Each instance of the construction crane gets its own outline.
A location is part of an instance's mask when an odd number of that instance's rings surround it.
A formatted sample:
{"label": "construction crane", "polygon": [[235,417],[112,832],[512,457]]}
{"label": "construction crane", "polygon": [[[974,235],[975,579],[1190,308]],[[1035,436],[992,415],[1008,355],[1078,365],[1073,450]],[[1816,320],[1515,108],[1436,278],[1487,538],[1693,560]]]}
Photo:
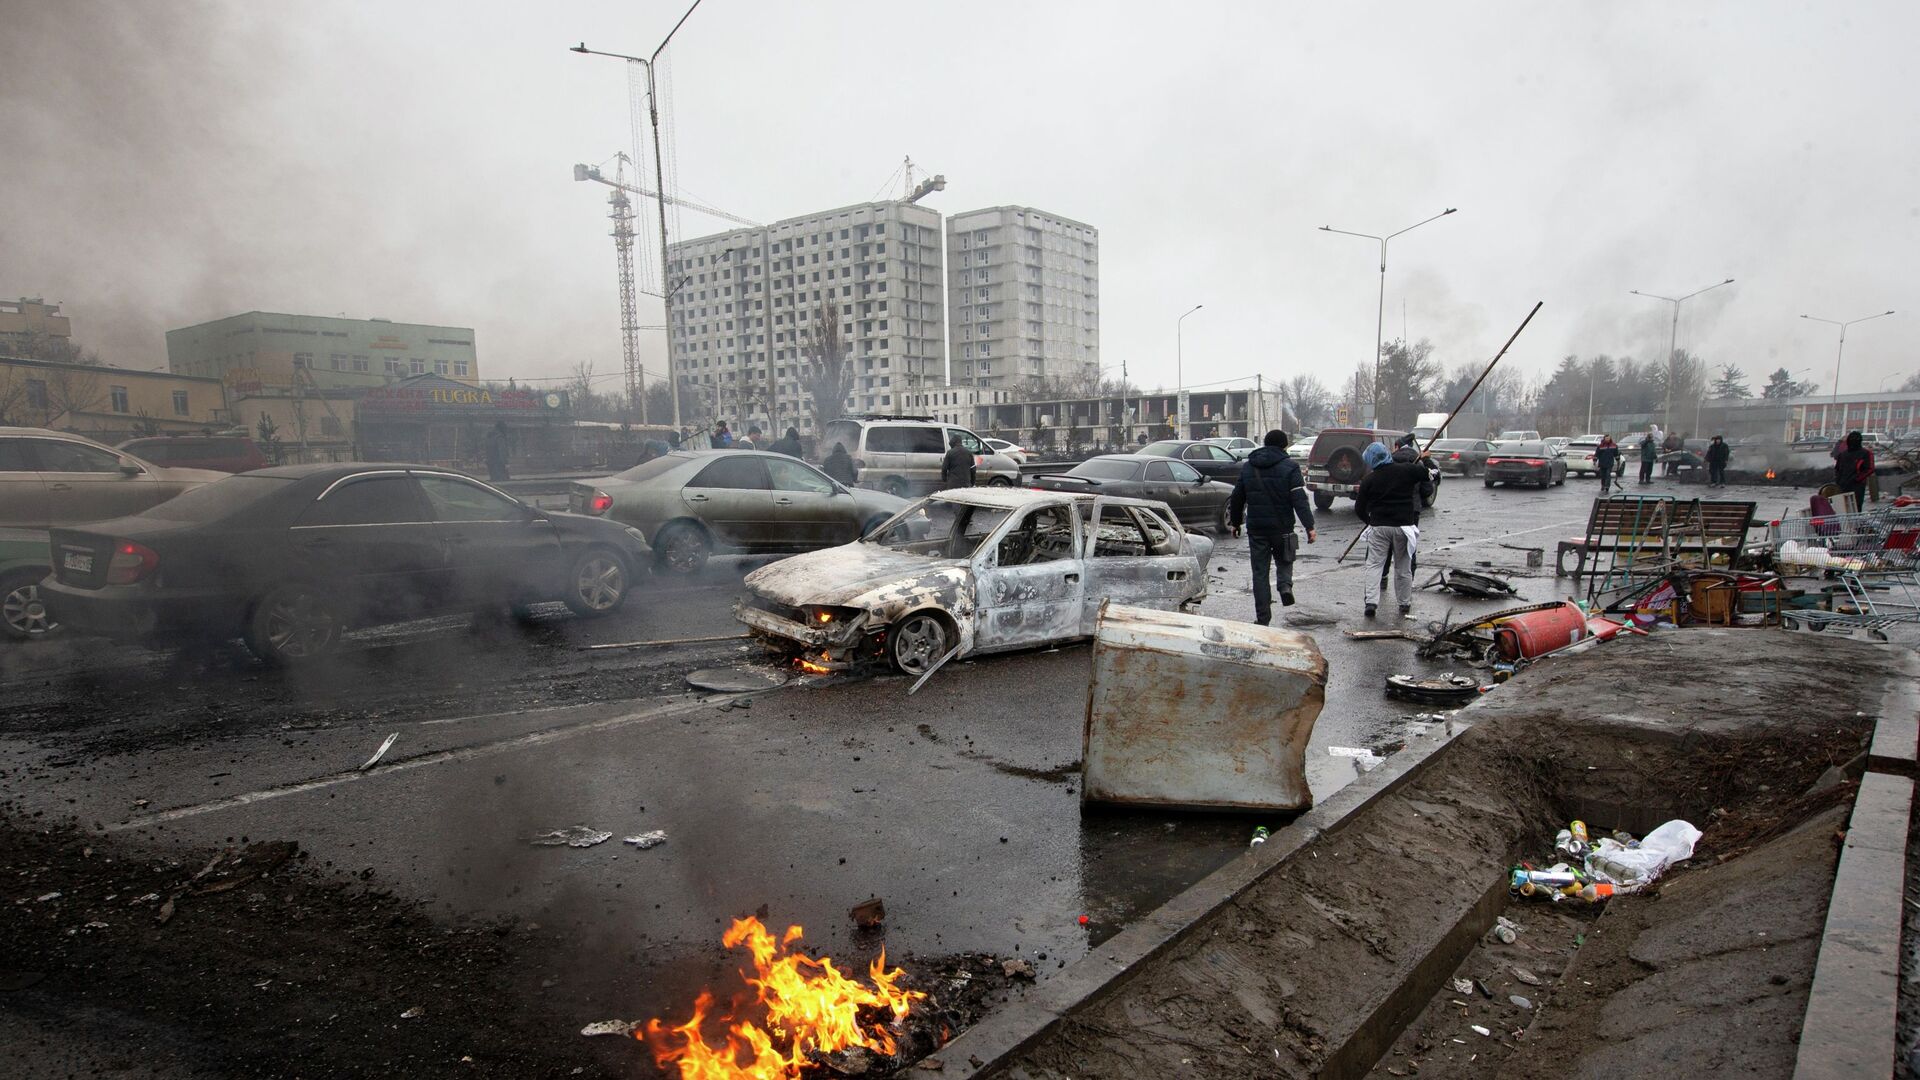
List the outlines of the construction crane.
{"label": "construction crane", "polygon": [[[638,342],[637,294],[632,251],[635,237],[633,210],[629,194],[662,199],[663,203],[679,206],[739,224],[753,226],[756,222],[685,199],[661,195],[625,179],[625,168],[633,163],[624,151],[614,155],[616,170],[612,178],[605,177],[598,166],[574,164],[573,171],[575,181],[594,181],[609,186],[609,217],[614,224],[621,310],[621,328],[626,391],[629,411],[638,416],[640,423],[647,424],[644,384],[645,373],[640,361]],[[669,282],[661,282],[663,301],[671,290]],[[663,326],[644,329],[667,329]]]}
{"label": "construction crane", "polygon": [[946,190],[947,182],[944,174],[935,174],[915,186],[913,179],[915,166],[909,155],[904,160],[902,168],[904,175],[903,186],[906,192],[902,201],[911,204],[933,192]]}

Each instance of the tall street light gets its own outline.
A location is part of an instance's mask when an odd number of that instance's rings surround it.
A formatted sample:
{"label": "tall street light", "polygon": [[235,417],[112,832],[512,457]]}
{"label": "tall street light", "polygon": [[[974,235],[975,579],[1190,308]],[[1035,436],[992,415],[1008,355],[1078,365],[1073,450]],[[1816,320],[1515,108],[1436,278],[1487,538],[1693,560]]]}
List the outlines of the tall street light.
{"label": "tall street light", "polygon": [[[1182,335],[1184,319],[1203,308],[1204,304],[1197,304],[1176,319],[1176,394],[1175,407],[1183,429],[1187,423],[1187,418],[1181,406],[1181,396],[1184,392],[1183,363],[1183,340]],[[1185,438],[1184,434],[1177,431],[1175,438]]]}
{"label": "tall street light", "polygon": [[671,313],[673,289],[670,274],[666,209],[667,189],[665,185],[661,146],[658,100],[655,81],[655,68],[659,55],[666,49],[672,38],[702,1],[695,0],[647,59],[632,56],[589,49],[582,42],[568,50],[582,54],[612,57],[643,66],[646,78],[648,107],[654,153],[660,246],[662,295],[667,337],[667,372],[672,392],[672,422],[677,436],[682,424],[680,383],[674,354]]}
{"label": "tall street light", "polygon": [[[1836,351],[1835,374],[1831,397],[1833,409],[1838,407],[1839,383],[1841,364],[1847,328],[1854,324],[1896,314],[1893,310],[1883,312],[1850,320],[1843,321],[1803,314],[1803,319],[1835,325],[1840,327],[1838,346]],[[1840,427],[1844,430],[1845,425],[1844,414],[1841,419]],[[1826,428],[1823,423],[1823,435]]]}
{"label": "tall street light", "polygon": [[[1376,325],[1376,346],[1373,357],[1374,373],[1374,387],[1373,392],[1376,402],[1380,399],[1381,352],[1383,341],[1384,298],[1387,244],[1389,240],[1440,218],[1457,212],[1457,208],[1447,208],[1440,213],[1397,231],[1381,236],[1321,226],[1321,231],[1365,238],[1378,241],[1380,246],[1380,278]],[[1375,421],[1377,426],[1379,418],[1376,414]],[[1356,409],[1359,403],[1356,396]]]}
{"label": "tall street light", "polygon": [[1668,355],[1668,372],[1665,380],[1666,388],[1663,412],[1663,423],[1668,431],[1672,430],[1671,414],[1672,390],[1676,372],[1677,329],[1680,306],[1685,300],[1733,282],[1733,277],[1677,298],[1648,293],[1637,290],[1630,290],[1631,294],[1664,301],[1674,305],[1670,330],[1670,343]]}

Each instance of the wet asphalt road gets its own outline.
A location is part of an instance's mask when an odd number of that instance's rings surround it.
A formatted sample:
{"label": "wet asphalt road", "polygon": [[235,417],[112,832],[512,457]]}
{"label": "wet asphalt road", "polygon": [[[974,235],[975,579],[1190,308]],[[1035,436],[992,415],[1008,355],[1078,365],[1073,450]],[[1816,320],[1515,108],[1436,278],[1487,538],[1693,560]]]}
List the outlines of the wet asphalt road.
{"label": "wet asphalt road", "polygon": [[[557,607],[530,627],[442,619],[360,636],[353,651],[324,675],[264,671],[238,652],[184,659],[76,639],[50,640],[0,653],[0,778],[11,814],[64,816],[171,845],[288,837],[335,867],[463,915],[506,915],[571,929],[582,1010],[620,1016],[672,1010],[723,968],[716,941],[729,918],[765,908],[771,921],[803,923],[810,941],[843,956],[863,955],[879,942],[852,929],[845,909],[873,894],[887,901],[886,946],[896,953],[1045,953],[1051,971],[1243,850],[1256,818],[1080,811],[1077,767],[1089,652],[1084,645],[952,664],[910,700],[899,676],[808,678],[733,708],[684,684],[694,668],[761,665],[746,641],[590,651],[584,645],[735,634],[728,609],[743,563],[728,559],[697,583],[657,583],[613,620],[579,621]],[[1323,799],[1357,773],[1329,747],[1390,747],[1423,722],[1379,692],[1386,674],[1420,670],[1409,642],[1347,640],[1360,620],[1361,560],[1334,561],[1359,528],[1346,501],[1322,517],[1319,543],[1302,547],[1293,607],[1280,620],[1313,636],[1329,659],[1329,695],[1307,759],[1315,797]],[[1545,567],[1518,578],[1520,598],[1496,604],[1417,592],[1415,620],[1567,596],[1572,583],[1552,578],[1554,541],[1580,532],[1596,484],[1577,480],[1551,491],[1492,489],[1453,478],[1422,528],[1421,581],[1443,566],[1524,568],[1526,547],[1545,548]],[[1251,618],[1245,541],[1222,540],[1202,614]],[[577,823],[612,831],[615,840],[589,849],[530,847],[530,834]],[[1727,497],[1758,497],[1763,518],[1804,502],[1804,492],[1734,489]],[[623,846],[619,837],[661,828],[669,842],[646,852]],[[399,738],[378,769],[354,771],[391,732]],[[1691,496],[1697,485],[1654,487]]]}

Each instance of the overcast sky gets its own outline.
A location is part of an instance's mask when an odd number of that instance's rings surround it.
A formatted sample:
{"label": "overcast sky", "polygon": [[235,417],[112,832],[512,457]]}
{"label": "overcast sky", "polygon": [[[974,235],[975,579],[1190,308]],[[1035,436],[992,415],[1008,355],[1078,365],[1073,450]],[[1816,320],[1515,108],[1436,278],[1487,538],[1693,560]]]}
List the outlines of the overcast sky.
{"label": "overcast sky", "polygon": [[[1907,69],[1920,24],[1916,3],[1397,4],[704,1],[671,49],[671,131],[682,191],[762,222],[874,198],[905,154],[950,182],[924,203],[948,213],[1019,202],[1088,222],[1101,230],[1102,360],[1148,384],[1173,385],[1176,316],[1205,304],[1184,326],[1187,383],[1312,372],[1333,384],[1372,354],[1377,280],[1376,247],[1317,227],[1388,233],[1451,206],[1460,212],[1395,240],[1388,253],[1387,337],[1429,337],[1448,365],[1487,358],[1537,299],[1547,305],[1510,356],[1534,374],[1571,352],[1659,357],[1671,309],[1628,290],[1678,295],[1732,276],[1737,282],[1685,305],[1679,344],[1754,377],[1783,365],[1831,388],[1836,329],[1798,318],[1901,312],[1850,331],[1841,389],[1869,392],[1920,367],[1920,96]],[[152,0],[0,0],[0,296],[39,295],[64,303],[80,338],[113,364],[163,366],[163,330],[253,308],[473,326],[488,376],[558,377],[583,358],[611,377],[619,370],[618,306],[603,187],[571,181],[572,163],[602,161],[629,142],[625,64],[567,53],[569,44],[648,54],[679,16],[685,1],[191,4]],[[728,227],[688,212],[679,221],[687,237]]]}

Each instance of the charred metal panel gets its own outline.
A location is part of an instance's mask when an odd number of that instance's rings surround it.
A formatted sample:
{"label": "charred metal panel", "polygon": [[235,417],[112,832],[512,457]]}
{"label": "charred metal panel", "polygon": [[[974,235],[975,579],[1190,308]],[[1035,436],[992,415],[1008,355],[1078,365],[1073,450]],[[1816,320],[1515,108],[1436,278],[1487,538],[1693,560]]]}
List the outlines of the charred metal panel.
{"label": "charred metal panel", "polygon": [[1083,744],[1082,801],[1199,809],[1297,810],[1313,804],[1304,769],[1305,750],[1324,702],[1327,663],[1311,638],[1301,633],[1186,614],[1110,604],[1101,607],[1095,638]]}

